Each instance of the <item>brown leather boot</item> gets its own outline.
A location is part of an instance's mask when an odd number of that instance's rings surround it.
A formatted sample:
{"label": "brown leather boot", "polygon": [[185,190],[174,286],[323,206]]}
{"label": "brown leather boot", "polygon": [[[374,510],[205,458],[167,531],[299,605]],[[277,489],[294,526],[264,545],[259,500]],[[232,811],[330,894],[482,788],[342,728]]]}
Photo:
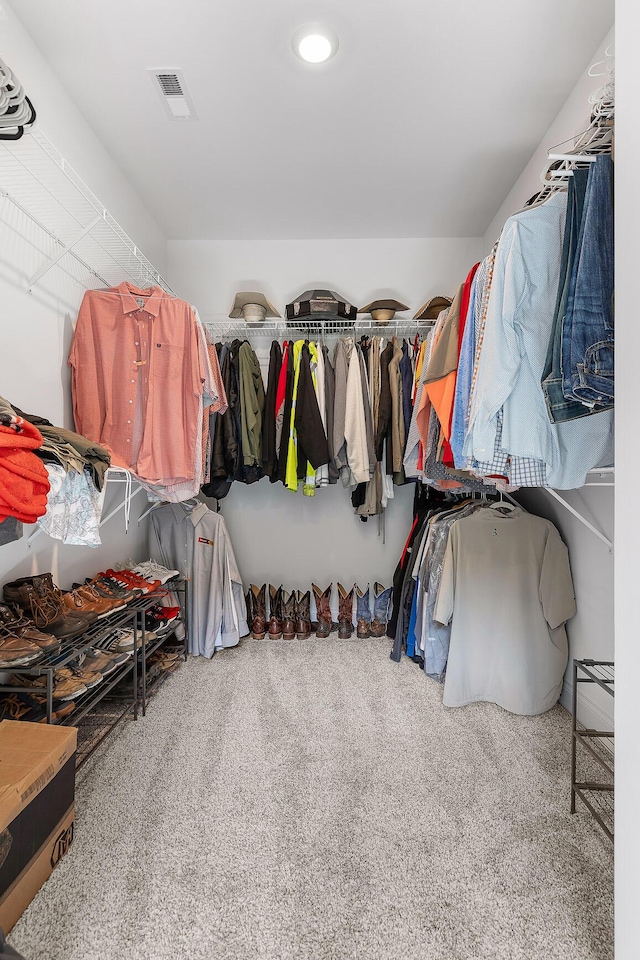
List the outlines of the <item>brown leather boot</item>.
{"label": "brown leather boot", "polygon": [[282,599],[283,589],[281,585],[277,590],[274,586],[269,585],[270,605],[269,630],[269,639],[280,639],[282,636]]}
{"label": "brown leather boot", "polygon": [[346,589],[338,582],[339,609],[338,618],[338,638],[343,639],[347,639],[351,638],[354,628],[352,620],[353,610],[354,587],[347,593]]}
{"label": "brown leather boot", "polygon": [[311,634],[310,603],[310,590],[303,594],[298,590],[296,602],[296,624],[295,622],[296,635],[298,639],[308,639]]}
{"label": "brown leather boot", "polygon": [[282,638],[285,640],[291,640],[295,638],[296,632],[295,626],[296,610],[296,603],[295,590],[290,593],[283,591],[282,598]]}
{"label": "brown leather boot", "polygon": [[250,636],[252,622],[253,618],[253,613],[252,592],[250,588],[244,595],[245,596],[246,610],[246,618],[249,629],[249,634]]}
{"label": "brown leather boot", "polygon": [[317,585],[312,584],[316,606],[317,622],[316,637],[324,639],[328,637],[332,628],[332,614],[330,604],[332,589],[332,583],[323,592]]}
{"label": "brown leather boot", "polygon": [[264,639],[266,631],[266,583],[260,588],[251,583],[250,588],[252,599],[252,614],[251,631],[253,639]]}
{"label": "brown leather boot", "polygon": [[24,578],[3,585],[4,601],[21,607],[34,622],[37,628],[53,635],[61,640],[78,635],[86,631],[92,619],[79,613],[72,613],[62,601],[62,593],[53,582],[51,572],[32,577]]}

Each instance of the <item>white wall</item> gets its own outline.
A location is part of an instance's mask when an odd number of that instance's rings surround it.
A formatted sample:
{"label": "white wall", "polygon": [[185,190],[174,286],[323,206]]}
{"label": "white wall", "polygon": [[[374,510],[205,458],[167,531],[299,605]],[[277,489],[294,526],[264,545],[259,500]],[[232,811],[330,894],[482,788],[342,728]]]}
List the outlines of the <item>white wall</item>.
{"label": "white wall", "polygon": [[[549,148],[569,139],[585,130],[589,126],[591,107],[588,101],[590,95],[603,84],[605,78],[589,77],[588,71],[592,64],[603,59],[608,46],[614,42],[614,31],[612,27],[587,63],[582,74],[553,123],[515,184],[511,189],[485,232],[485,249],[489,250],[499,235],[506,219],[521,208],[537,192],[542,188],[541,174],[548,163],[547,154]],[[540,64],[540,69],[544,70],[544,65]]]}
{"label": "white wall", "polygon": [[[437,293],[453,293],[479,255],[481,244],[479,239],[368,240],[244,242],[168,241],[168,279],[178,293],[195,303],[204,320],[226,318],[237,290],[263,290],[283,313],[285,304],[307,288],[332,288],[359,306],[379,296],[394,296],[412,307],[411,317],[427,298]],[[353,514],[349,492],[339,485],[318,491],[313,499],[292,493],[265,480],[248,487],[236,483],[220,507],[229,527],[243,580],[261,583],[266,575],[289,588],[307,588],[312,579],[323,587],[332,581],[368,583],[377,579],[388,584],[411,525],[413,485],[396,489],[396,498],[389,506],[385,517],[386,543],[378,535],[378,521],[374,517],[364,524]],[[267,338],[257,345],[263,365],[270,343]]]}
{"label": "white wall", "polygon": [[[52,269],[29,295],[26,281],[57,249],[51,240],[7,199],[0,199],[0,302],[2,306],[2,350],[0,354],[0,394],[27,412],[41,414],[53,423],[73,428],[69,374],[66,360],[74,321],[85,288],[96,283],[87,271],[69,262]],[[0,11],[0,43],[3,58],[10,65],[36,106],[40,127],[161,271],[165,268],[166,246],[162,233],[62,87],[5,1]],[[102,548],[67,547],[41,534],[29,548],[26,535],[18,542],[0,547],[0,583],[19,576],[50,570],[63,587],[131,555],[140,559],[146,551],[146,527],[137,528],[136,518],[146,507],[146,498],[140,494],[133,502],[130,534],[124,535],[122,514],[104,527]],[[115,486],[107,492],[105,514],[122,496],[122,487]],[[27,143],[27,136],[17,146]]]}
{"label": "white wall", "polygon": [[228,315],[236,292],[244,290],[262,290],[283,314],[286,303],[308,288],[332,288],[358,306],[384,296],[394,297],[411,306],[409,317],[430,297],[438,293],[453,293],[479,254],[481,246],[477,238],[455,239],[294,240],[278,241],[168,241],[168,279],[180,296],[193,300],[203,319],[225,319]]}
{"label": "white wall", "polygon": [[617,47],[616,104],[616,377],[617,481],[615,523],[616,549],[615,627],[617,672],[616,701],[616,960],[637,960],[640,941],[640,749],[638,741],[638,624],[640,512],[637,508],[637,483],[640,472],[637,408],[638,358],[640,354],[640,329],[637,305],[637,236],[640,219],[640,185],[638,181],[638,157],[640,153],[640,126],[638,122],[638,92],[640,88],[640,61],[638,57],[638,7],[634,0],[620,0],[617,4],[616,43]]}

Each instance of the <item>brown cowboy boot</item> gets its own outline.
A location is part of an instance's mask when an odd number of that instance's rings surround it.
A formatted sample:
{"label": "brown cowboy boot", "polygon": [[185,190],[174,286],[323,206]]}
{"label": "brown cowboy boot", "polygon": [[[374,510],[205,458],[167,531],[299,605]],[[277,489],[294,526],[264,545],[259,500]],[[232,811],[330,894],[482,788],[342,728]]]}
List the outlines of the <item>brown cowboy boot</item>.
{"label": "brown cowboy boot", "polygon": [[330,603],[332,588],[332,583],[323,592],[317,585],[312,584],[316,606],[317,622],[316,637],[324,639],[328,637],[332,628],[332,615]]}
{"label": "brown cowboy boot", "polygon": [[251,630],[253,639],[264,639],[266,631],[266,583],[260,588],[251,583],[250,588],[252,596],[252,617]]}
{"label": "brown cowboy boot", "polygon": [[354,587],[347,593],[344,587],[338,582],[339,611],[338,616],[338,637],[341,639],[349,639],[352,635],[354,627],[352,621],[354,591]]}
{"label": "brown cowboy boot", "polygon": [[303,594],[298,590],[296,602],[296,622],[295,626],[297,639],[308,639],[311,634],[310,603],[310,590]]}
{"label": "brown cowboy boot", "polygon": [[247,622],[250,629],[252,623],[253,615],[252,592],[250,588],[245,594],[245,598],[247,618]]}
{"label": "brown cowboy boot", "polygon": [[283,589],[281,585],[278,589],[269,584],[270,606],[269,629],[269,639],[280,639],[282,636],[282,601]]}
{"label": "brown cowboy boot", "polygon": [[296,605],[295,590],[290,593],[283,591],[282,598],[282,638],[285,640],[291,640],[295,638],[296,631],[295,627]]}

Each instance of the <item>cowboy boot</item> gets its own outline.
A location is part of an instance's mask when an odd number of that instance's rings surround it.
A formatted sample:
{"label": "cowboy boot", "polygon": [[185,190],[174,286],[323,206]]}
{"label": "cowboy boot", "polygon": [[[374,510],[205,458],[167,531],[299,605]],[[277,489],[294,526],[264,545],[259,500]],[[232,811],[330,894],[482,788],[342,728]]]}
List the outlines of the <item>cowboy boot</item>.
{"label": "cowboy boot", "polygon": [[250,588],[252,596],[252,617],[251,630],[253,639],[264,639],[266,631],[266,583],[260,588],[251,583]]}
{"label": "cowboy boot", "polygon": [[353,607],[354,587],[347,593],[344,587],[338,582],[339,611],[338,616],[338,637],[341,639],[350,639],[354,629],[352,621]]}
{"label": "cowboy boot", "polygon": [[269,639],[280,639],[282,635],[282,597],[283,591],[281,586],[277,589],[273,586],[269,584],[270,606],[269,629]]}
{"label": "cowboy boot", "polygon": [[310,590],[303,594],[298,590],[296,604],[296,622],[295,626],[297,639],[308,639],[311,634],[310,605]]}
{"label": "cowboy boot", "polygon": [[246,618],[250,629],[252,624],[253,614],[252,592],[250,588],[245,595],[246,611]]}
{"label": "cowboy boot", "polygon": [[385,588],[377,581],[374,585],[374,617],[371,626],[371,636],[377,638],[384,637],[386,634],[388,615],[393,587]]}
{"label": "cowboy boot", "polygon": [[368,584],[366,591],[362,592],[356,584],[357,618],[357,638],[364,639],[371,637],[371,620],[370,597],[370,588]]}
{"label": "cowboy boot", "polygon": [[330,602],[332,587],[332,583],[327,587],[323,593],[317,585],[312,584],[316,606],[317,622],[316,637],[324,639],[328,637],[332,628],[332,616]]}
{"label": "cowboy boot", "polygon": [[283,591],[282,598],[282,638],[285,640],[291,640],[295,638],[296,631],[295,628],[296,606],[295,590],[290,593]]}

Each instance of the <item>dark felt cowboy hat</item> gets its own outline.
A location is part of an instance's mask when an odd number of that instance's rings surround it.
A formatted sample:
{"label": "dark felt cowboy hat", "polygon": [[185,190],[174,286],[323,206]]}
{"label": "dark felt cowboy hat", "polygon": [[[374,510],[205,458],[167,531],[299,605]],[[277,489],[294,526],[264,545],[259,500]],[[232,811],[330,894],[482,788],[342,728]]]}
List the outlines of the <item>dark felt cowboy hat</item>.
{"label": "dark felt cowboy hat", "polygon": [[314,289],[306,291],[286,306],[287,319],[292,321],[308,319],[319,320],[332,320],[345,319],[354,322],[357,312],[355,307],[338,294],[329,290]]}

